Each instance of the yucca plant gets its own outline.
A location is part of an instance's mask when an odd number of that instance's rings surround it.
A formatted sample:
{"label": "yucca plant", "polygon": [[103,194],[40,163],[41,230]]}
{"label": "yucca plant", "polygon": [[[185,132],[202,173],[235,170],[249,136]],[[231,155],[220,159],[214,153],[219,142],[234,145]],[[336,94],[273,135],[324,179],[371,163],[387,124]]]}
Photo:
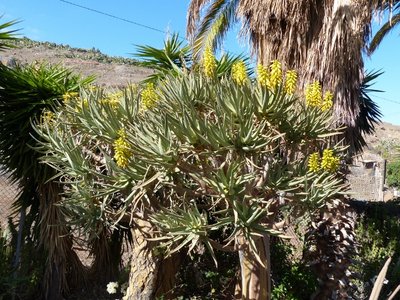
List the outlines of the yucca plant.
{"label": "yucca plant", "polygon": [[53,67],[41,65],[17,66],[13,69],[0,64],[0,164],[3,165],[11,180],[19,185],[21,191],[13,206],[17,210],[29,210],[26,220],[26,232],[34,232],[37,250],[47,258],[43,284],[45,299],[56,299],[64,291],[68,290],[67,276],[79,277],[82,273],[80,262],[72,248],[70,232],[65,223],[65,210],[57,205],[61,196],[61,190],[59,182],[52,180],[56,173],[50,168],[39,160],[40,154],[34,150],[40,139],[33,128],[36,122],[41,122],[58,107],[62,105],[64,94],[77,91],[81,85],[88,83],[92,79],[82,80],[67,70],[58,66]]}
{"label": "yucca plant", "polygon": [[[216,73],[215,57],[209,54],[203,60],[201,71],[168,75],[161,82],[148,84],[136,91],[132,89],[124,91],[115,102],[100,91],[83,91],[56,114],[50,123],[43,123],[38,129],[41,136],[46,142],[42,144],[43,160],[59,172],[60,177],[65,185],[63,206],[73,213],[76,219],[89,228],[99,220],[111,226],[127,221],[146,241],[145,246],[155,260],[145,263],[141,260],[142,276],[153,270],[157,276],[157,257],[174,254],[184,249],[191,253],[203,245],[214,257],[214,251],[233,251],[239,254],[241,273],[241,295],[243,299],[270,299],[269,237],[273,235],[282,236],[282,216],[291,212],[303,215],[315,211],[327,202],[341,197],[345,188],[340,171],[342,148],[329,142],[339,132],[331,128],[332,122],[331,113],[332,95],[316,82],[310,85],[305,98],[294,95],[297,75],[292,71],[287,72],[284,80],[279,62],[274,62],[271,67],[258,66],[258,81],[251,80],[247,75],[244,63],[234,63],[231,75],[219,79]],[[153,277],[137,276],[137,262],[133,261],[128,298],[142,299],[155,296],[148,289],[158,281]],[[219,238],[211,238],[210,233],[222,231]]]}

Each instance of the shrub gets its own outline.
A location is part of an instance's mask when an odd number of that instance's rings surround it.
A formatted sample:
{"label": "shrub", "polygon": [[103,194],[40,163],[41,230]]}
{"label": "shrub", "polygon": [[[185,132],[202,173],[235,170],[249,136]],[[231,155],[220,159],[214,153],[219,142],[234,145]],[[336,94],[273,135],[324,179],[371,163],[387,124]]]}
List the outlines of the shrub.
{"label": "shrub", "polygon": [[400,185],[400,161],[394,161],[396,162],[389,163],[387,166],[387,185],[391,187],[399,187]]}

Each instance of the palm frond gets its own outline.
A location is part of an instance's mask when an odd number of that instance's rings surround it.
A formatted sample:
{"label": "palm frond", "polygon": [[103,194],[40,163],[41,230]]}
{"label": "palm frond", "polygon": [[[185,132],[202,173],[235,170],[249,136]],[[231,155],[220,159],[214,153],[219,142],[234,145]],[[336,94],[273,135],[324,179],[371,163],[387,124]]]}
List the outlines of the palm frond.
{"label": "palm frond", "polygon": [[250,59],[244,55],[240,54],[241,55],[223,54],[218,60],[217,58],[217,63],[216,72],[218,77],[221,77],[226,75],[230,73],[234,64],[239,61],[243,61],[245,64],[248,71],[248,75],[250,76],[253,74],[253,70],[250,67]]}
{"label": "palm frond", "polygon": [[155,70],[155,73],[149,76],[145,81],[153,81],[162,78],[164,74],[171,71],[175,71],[179,72],[180,70],[190,68],[191,64],[191,51],[189,46],[184,44],[184,42],[179,40],[180,39],[178,34],[174,34],[164,42],[164,47],[161,49],[146,45],[139,45],[136,47],[137,51],[134,55],[138,58],[142,60],[142,64]]}
{"label": "palm frond", "polygon": [[362,84],[360,88],[360,93],[358,98],[360,110],[359,114],[356,119],[354,126],[348,126],[346,129],[345,135],[347,142],[354,153],[360,153],[366,145],[366,143],[364,135],[369,134],[373,134],[375,131],[375,125],[381,123],[382,114],[380,110],[378,105],[372,100],[370,93],[378,92],[382,92],[382,91],[371,88],[375,80],[384,72],[378,71],[367,72],[367,73],[363,80]]}
{"label": "palm frond", "polygon": [[208,9],[191,40],[193,45],[195,59],[199,58],[199,54],[207,47],[215,49],[220,46],[228,31],[236,21],[236,11],[239,1],[235,0],[225,1],[227,0],[219,0],[212,3]]}
{"label": "palm frond", "polygon": [[188,9],[187,18],[187,37],[190,39],[194,34],[197,29],[198,24],[201,18],[201,12],[208,3],[212,1],[213,0],[192,0],[189,5]]}
{"label": "palm frond", "polygon": [[381,90],[371,89],[371,87],[379,76],[384,73],[381,71],[372,71],[367,73],[362,83],[360,91],[360,114],[357,121],[357,125],[361,131],[365,134],[372,134],[375,130],[375,124],[380,124],[382,115],[378,105],[371,99],[370,93],[377,92],[382,92]]}
{"label": "palm frond", "polygon": [[373,54],[382,42],[385,37],[400,23],[400,13],[394,16],[381,27],[378,31],[373,37],[368,48],[368,54],[371,55]]}
{"label": "palm frond", "polygon": [[14,46],[8,42],[17,39],[16,34],[19,30],[17,29],[11,30],[7,30],[11,27],[20,22],[17,21],[9,21],[0,25],[0,51],[8,48],[12,48]]}

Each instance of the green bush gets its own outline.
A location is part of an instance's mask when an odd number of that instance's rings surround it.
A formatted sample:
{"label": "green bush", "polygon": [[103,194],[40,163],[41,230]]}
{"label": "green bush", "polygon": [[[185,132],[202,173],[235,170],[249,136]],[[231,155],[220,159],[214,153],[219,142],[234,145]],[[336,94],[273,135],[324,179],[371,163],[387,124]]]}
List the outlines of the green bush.
{"label": "green bush", "polygon": [[399,211],[399,203],[383,203],[377,204],[373,204],[369,204],[365,210],[364,214],[360,217],[356,231],[359,248],[358,258],[356,258],[355,271],[359,275],[359,279],[355,281],[359,294],[360,299],[365,296],[370,294],[375,276],[377,275],[388,257],[391,256],[393,262],[390,266],[386,277],[389,281],[383,287],[381,295],[387,295],[388,292],[393,290],[400,281],[400,264],[398,263],[400,258],[400,217],[394,212]]}
{"label": "green bush", "polygon": [[315,276],[310,267],[300,260],[294,258],[294,247],[278,239],[274,238],[271,240],[272,286],[272,299],[277,300],[295,300],[310,299],[311,296],[317,288],[318,284]]}
{"label": "green bush", "polygon": [[400,185],[400,161],[396,161],[396,162],[389,163],[387,167],[387,184],[392,187],[399,187]]}
{"label": "green bush", "polygon": [[28,234],[24,245],[22,246],[20,256],[20,264],[18,268],[13,267],[14,262],[15,248],[17,236],[17,227],[10,219],[6,230],[0,227],[0,300],[11,299],[37,299],[38,295],[38,288],[42,282],[43,266],[45,258],[40,256],[40,253],[34,250],[35,246],[32,240],[32,236]]}

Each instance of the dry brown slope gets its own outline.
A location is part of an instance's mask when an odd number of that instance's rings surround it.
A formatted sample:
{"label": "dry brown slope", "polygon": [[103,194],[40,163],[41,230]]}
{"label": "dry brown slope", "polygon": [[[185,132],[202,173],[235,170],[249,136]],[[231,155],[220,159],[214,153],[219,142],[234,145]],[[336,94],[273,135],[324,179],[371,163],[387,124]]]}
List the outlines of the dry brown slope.
{"label": "dry brown slope", "polygon": [[109,86],[120,86],[136,82],[142,80],[152,72],[150,69],[139,66],[138,62],[134,60],[120,57],[112,57],[105,55],[94,49],[90,50],[75,48],[65,45],[58,45],[48,42],[36,42],[25,38],[16,42],[16,48],[6,50],[0,53],[0,58],[3,63],[9,64],[13,61],[20,63],[32,63],[37,62],[41,63],[60,64],[84,76],[96,74],[96,83],[100,85]]}
{"label": "dry brown slope", "polygon": [[366,136],[367,147],[365,149],[366,152],[380,153],[383,147],[387,147],[389,151],[391,150],[396,151],[393,147],[395,145],[400,145],[400,126],[385,122],[383,122],[375,126],[375,133],[371,135]]}

